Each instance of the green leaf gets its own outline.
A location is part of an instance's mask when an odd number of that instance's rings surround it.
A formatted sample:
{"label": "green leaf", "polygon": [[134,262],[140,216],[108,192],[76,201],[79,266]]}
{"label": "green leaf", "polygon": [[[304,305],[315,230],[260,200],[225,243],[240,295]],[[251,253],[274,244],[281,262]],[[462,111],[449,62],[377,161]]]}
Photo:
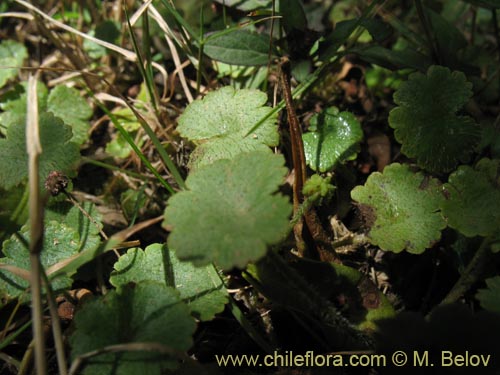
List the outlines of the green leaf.
{"label": "green leaf", "polygon": [[467,46],[467,41],[462,33],[455,26],[455,25],[447,20],[441,15],[426,7],[426,14],[434,32],[436,42],[438,46],[438,52],[442,61],[442,65],[458,68],[461,64],[457,55],[460,50]]}
{"label": "green leaf", "polygon": [[127,141],[123,137],[119,132],[114,139],[107,143],[105,149],[106,153],[112,156],[123,159],[127,158],[133,150]]}
{"label": "green leaf", "polygon": [[[121,108],[112,111],[113,115],[116,117],[117,121],[123,128],[129,132],[133,132],[139,130],[141,126],[134,113],[130,108],[126,107],[125,108]],[[139,95],[143,94],[145,90],[141,90]]]}
{"label": "green leaf", "polygon": [[318,194],[319,196],[324,198],[332,195],[336,187],[330,183],[331,179],[330,177],[323,177],[318,174],[314,174],[305,182],[302,193],[307,197],[314,196],[312,195]]}
{"label": "green leaf", "polygon": [[[115,22],[108,20],[98,25],[95,30],[90,30],[88,34],[98,39],[111,43],[115,43],[121,34],[120,30],[118,26]],[[83,40],[83,48],[88,54],[92,58],[96,59],[104,56],[108,53],[105,47],[87,39]]]}
{"label": "green leaf", "polygon": [[27,188],[13,188],[9,190],[0,189],[0,241],[3,241],[8,236],[18,230],[27,222],[29,215],[29,209],[28,204],[29,196],[29,192]]}
{"label": "green leaf", "polygon": [[[134,343],[157,343],[165,346],[175,351],[186,351],[191,345],[192,341],[191,337],[196,327],[194,320],[190,315],[188,307],[183,303],[175,290],[159,283],[153,282],[142,282],[136,285],[129,284],[109,293],[104,297],[87,302],[76,314],[74,319],[75,330],[70,339],[72,359],[82,354],[111,345]],[[130,351],[101,354],[88,360],[83,373],[88,374],[160,374],[167,369],[176,368],[177,357],[151,351]]]}
{"label": "green leaf", "polygon": [[364,60],[370,63],[392,70],[396,70],[410,68],[425,72],[431,64],[430,58],[412,49],[397,50],[393,50],[377,45],[369,45],[367,46],[357,47],[350,50],[350,52],[357,54]]}
{"label": "green leaf", "polygon": [[[114,134],[114,138],[106,144],[106,153],[116,157],[124,159],[128,157],[133,150],[130,145],[120,132]],[[113,112],[119,124],[134,137],[137,131],[141,126],[133,112],[128,107],[115,110]],[[137,147],[142,147],[143,140],[142,138],[136,142]],[[141,93],[147,91],[141,89]]]}
{"label": "green leaf", "polygon": [[[49,221],[45,227],[43,241],[43,250],[40,256],[41,262],[45,269],[77,253],[81,247],[81,242],[77,231],[65,224],[53,221]],[[3,243],[2,251],[5,257],[0,259],[0,263],[15,266],[29,272],[30,268],[30,258],[27,246],[29,242],[29,229],[26,225],[21,231],[18,236],[14,235]],[[20,297],[29,286],[28,281],[8,271],[0,269],[0,294],[6,294],[13,298]],[[68,288],[72,285],[72,279],[66,275],[61,275],[51,281],[52,288],[58,291]],[[22,300],[25,301],[29,299],[29,294],[24,294]]]}
{"label": "green leaf", "polygon": [[73,136],[70,140],[79,145],[83,144],[89,137],[88,130],[90,129],[89,124],[89,120],[92,115],[92,110],[84,98],[81,97],[76,89],[68,87],[63,85],[59,85],[52,90],[48,96],[47,111],[51,112],[56,116],[62,119],[66,125],[68,125],[72,128]]}
{"label": "green leaf", "polygon": [[17,67],[22,67],[24,59],[28,57],[27,48],[22,44],[12,40],[4,40],[0,45],[0,88],[4,86],[8,80],[16,76],[18,71]]}
{"label": "green leaf", "polygon": [[135,283],[139,283],[146,280],[159,282],[168,285],[168,275],[165,271],[164,260],[164,251],[161,244],[156,243],[148,246],[145,250],[137,248],[130,248],[127,253],[122,255],[114,265],[114,270],[111,275],[110,279],[110,283],[116,287],[123,286],[131,282]]}
{"label": "green leaf", "polygon": [[372,92],[375,95],[383,96],[383,93],[390,89],[394,91],[398,88],[403,81],[407,79],[408,73],[408,69],[403,70],[399,71],[392,71],[388,69],[384,68],[380,66],[375,65],[368,69],[365,74],[365,80],[368,87]]}
{"label": "green leaf", "polygon": [[180,262],[173,251],[160,244],[152,244],[144,250],[136,248],[130,249],[114,265],[115,270],[110,277],[110,283],[117,287],[132,282],[139,283],[145,280],[156,281],[174,287],[180,294],[181,299],[188,304],[194,316],[202,321],[211,320],[218,313],[223,311],[225,305],[228,301],[228,295],[220,278],[212,264],[201,268],[195,268],[190,262]]}
{"label": "green leaf", "polygon": [[128,189],[120,194],[120,206],[123,213],[125,217],[132,226],[137,218],[140,211],[145,208],[148,198],[145,192],[146,185],[144,185],[139,189]]}
{"label": "green leaf", "polygon": [[489,311],[493,312],[500,313],[500,276],[496,276],[485,280],[487,288],[478,290],[476,295],[476,299],[480,301],[481,307]]}
{"label": "green leaf", "polygon": [[482,159],[478,164],[475,169],[469,166],[461,166],[453,173],[449,177],[448,183],[443,186],[447,198],[441,202],[441,207],[443,215],[447,217],[449,226],[457,230],[466,236],[471,237],[479,235],[484,236],[489,236],[497,233],[500,229],[500,191],[498,182],[498,171],[500,167],[500,160]]}
{"label": "green leaf", "polygon": [[284,29],[288,35],[293,29],[303,31],[307,30],[307,19],[304,10],[302,2],[299,0],[287,0],[285,1],[281,0],[280,3],[279,12],[282,17],[281,21]]}
{"label": "green leaf", "polygon": [[363,137],[363,133],[360,124],[352,113],[346,112],[339,112],[336,107],[331,107],[313,116],[310,123],[309,132],[303,134],[304,151],[307,163],[313,170],[323,172],[330,170],[336,165],[346,161],[355,159],[359,148],[359,143]]}
{"label": "green leaf", "polygon": [[[102,225],[101,218],[93,204],[85,201],[82,206],[98,225],[98,228],[75,206],[67,202],[57,202],[50,205],[44,213],[45,228],[43,249],[41,258],[43,264],[46,269],[75,254],[96,249],[100,243],[99,229]],[[1,259],[2,263],[13,265],[26,270],[30,270],[29,254],[27,248],[15,234],[10,240],[5,241],[3,251],[6,257]],[[15,275],[5,272],[2,276],[0,272],[0,291],[6,291],[13,297],[19,296],[25,288],[29,286],[28,282]],[[60,290],[71,286],[72,280],[68,277],[76,271],[57,272],[57,276],[49,275],[49,279],[57,280],[52,284],[53,288]],[[28,228],[24,227],[21,232],[21,236],[28,244]],[[1,280],[5,282],[5,287]]]}
{"label": "green leaf", "polygon": [[268,8],[272,1],[270,0],[214,0],[218,3],[224,6],[229,7],[235,7],[240,10],[246,12],[255,10],[261,8]]}
{"label": "green leaf", "polygon": [[322,61],[326,61],[336,55],[338,50],[340,46],[346,42],[357,27],[359,26],[360,22],[356,19],[350,19],[348,20],[343,20],[337,23],[334,30],[319,43],[319,48],[320,58]]}
{"label": "green leaf", "polygon": [[102,229],[102,218],[95,205],[90,202],[85,202],[81,203],[82,207],[92,219],[93,223],[87,216],[83,214],[81,210],[72,204],[66,201],[62,202],[56,202],[48,206],[44,214],[46,222],[51,220],[63,223],[76,231],[79,235],[80,240],[79,245],[78,252],[90,249],[96,247],[100,241],[100,229]]}
{"label": "green leaf", "polygon": [[230,32],[224,31],[216,35],[207,36],[207,40],[204,46],[204,51],[207,56],[214,60],[223,62],[228,64],[239,65],[266,65],[269,60],[270,36],[250,32],[246,30],[236,30]]}
{"label": "green leaf", "polygon": [[481,141],[477,147],[476,152],[481,153],[484,149],[488,148],[489,154],[494,158],[500,158],[500,129],[495,126],[493,122],[490,122],[482,124],[482,132]]}
{"label": "green leaf", "polygon": [[[15,85],[12,90],[9,91],[2,95],[0,99],[0,109],[6,112],[12,111],[22,115],[26,114],[27,106],[27,83],[28,82],[24,81],[20,83]],[[38,81],[36,87],[39,109],[45,111],[47,103],[48,89],[42,82]]]}
{"label": "green leaf", "polygon": [[[120,246],[122,242],[118,237],[111,237],[109,240],[102,242],[96,247],[85,249],[68,259],[66,259],[51,270],[51,278],[54,278],[64,274],[73,274],[77,273],[75,277],[83,281],[86,277],[84,269],[81,273],[78,273],[80,267],[94,260],[99,256],[105,253],[113,250]],[[96,272],[92,272],[93,276],[95,276]]]}
{"label": "green leaf", "polygon": [[[23,120],[27,109],[27,81],[15,85],[13,89],[4,94],[0,99],[0,107],[4,112],[0,113],[0,124],[7,129],[9,128],[11,124],[18,122]],[[48,90],[42,82],[37,81],[37,95],[38,99],[39,113],[45,111],[47,103]]]}
{"label": "green leaf", "polygon": [[175,249],[180,260],[189,260],[196,266],[205,265],[215,261],[221,268],[243,267],[250,261],[258,259],[266,253],[266,245],[272,245],[283,239],[288,229],[288,218],[291,212],[291,206],[286,197],[273,194],[282,182],[286,170],[283,166],[284,161],[282,156],[261,152],[252,152],[239,155],[230,160],[221,160],[191,173],[186,181],[189,190],[179,192],[171,198],[165,211],[165,224],[173,227],[168,239],[169,247]]}
{"label": "green leaf", "polygon": [[447,225],[439,212],[439,205],[444,199],[440,189],[439,180],[426,177],[421,173],[413,173],[408,167],[395,162],[385,168],[383,174],[378,172],[372,173],[364,186],[358,186],[351,191],[352,198],[363,205],[369,206],[375,213],[376,219],[369,233],[370,242],[384,250],[398,253],[406,249],[409,253],[420,254],[427,248],[440,239],[441,230]]}
{"label": "green leaf", "polygon": [[[72,135],[71,129],[58,118],[54,117],[51,113],[42,113],[39,118],[40,134],[40,140],[42,148],[42,153],[39,160],[39,173],[42,185],[45,179],[51,171],[59,171],[70,177],[75,175],[75,168],[80,156],[79,151],[79,147],[74,143],[70,142]],[[8,189],[17,185],[26,179],[28,172],[28,157],[26,149],[25,121],[23,116],[21,120],[11,125],[9,128],[6,139],[0,139],[0,187]]]}
{"label": "green leaf", "polygon": [[194,267],[191,262],[181,262],[171,249],[168,253],[168,262],[171,272],[169,279],[169,283],[179,291],[182,299],[191,309],[193,315],[198,319],[202,321],[212,320],[216,314],[222,312],[226,303],[230,300],[223,283],[216,270],[212,264],[199,268]]}
{"label": "green leaf", "polygon": [[170,250],[166,253],[169,269],[168,282],[172,286],[181,294],[181,298],[191,309],[191,313],[198,319],[204,321],[213,319],[216,314],[222,312],[226,303],[229,302],[229,296],[224,285],[215,268],[212,264],[199,268],[194,267],[190,262],[181,262],[176,256],[174,251]]}
{"label": "green leaf", "polygon": [[280,142],[276,124],[276,115],[271,116],[252,134],[245,138],[245,136],[259,120],[268,114],[272,110],[265,105],[267,97],[264,93],[257,90],[236,90],[228,86],[210,93],[202,100],[196,100],[189,105],[179,119],[178,131],[183,136],[195,142],[198,146],[191,156],[190,163],[191,168],[196,168],[213,162],[220,159],[231,158],[241,153],[256,150],[269,151],[268,146],[276,146]]}
{"label": "green leaf", "polygon": [[383,43],[386,40],[393,35],[394,31],[393,27],[387,22],[386,22],[381,19],[371,18],[362,20],[361,24],[370,34],[374,40],[379,43]]}
{"label": "green leaf", "polygon": [[471,86],[463,73],[456,71],[452,73],[448,68],[437,66],[431,66],[426,75],[419,73],[410,74],[408,82],[403,82],[394,95],[394,102],[400,106],[391,111],[389,117],[389,125],[395,129],[395,137],[402,145],[401,151],[407,156],[415,158],[419,166],[433,172],[448,172],[455,168],[460,161],[466,162],[480,138],[480,129],[472,118],[468,116],[457,116],[457,112],[467,101],[472,95]]}

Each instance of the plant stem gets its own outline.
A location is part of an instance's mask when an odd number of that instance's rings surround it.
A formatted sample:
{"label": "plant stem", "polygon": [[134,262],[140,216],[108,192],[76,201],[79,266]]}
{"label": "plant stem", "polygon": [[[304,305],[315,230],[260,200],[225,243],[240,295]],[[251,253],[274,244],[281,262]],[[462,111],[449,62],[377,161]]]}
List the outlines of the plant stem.
{"label": "plant stem", "polygon": [[[302,140],[301,127],[294,109],[292,95],[290,85],[290,63],[288,58],[283,58],[279,65],[279,75],[280,83],[286,106],[290,137],[291,149],[293,163],[293,167],[295,174],[293,182],[293,210],[295,216],[304,200],[302,191],[306,178],[306,170],[305,157]],[[305,256],[306,246],[303,234],[304,229],[303,224],[302,217],[299,215],[293,228],[294,236],[296,240],[296,247],[300,256]]]}
{"label": "plant stem", "polygon": [[52,330],[56,352],[57,362],[58,363],[59,375],[67,375],[68,373],[65,350],[64,345],[62,332],[56,304],[52,289],[48,278],[44,271],[42,273],[43,279],[45,284],[50,314],[52,322]]}
{"label": "plant stem", "polygon": [[43,233],[44,229],[43,214],[43,209],[40,195],[39,170],[39,157],[42,152],[39,135],[38,110],[38,102],[36,88],[37,81],[34,75],[30,75],[28,82],[27,117],[26,142],[29,161],[29,187],[30,191],[29,200],[30,224],[30,239],[29,246],[31,270],[30,287],[31,285],[32,305],[33,335],[35,344],[35,355],[36,371],[38,375],[45,375],[47,371],[45,353],[45,341],[43,327],[43,310],[41,280],[42,267],[39,257],[43,247]]}
{"label": "plant stem", "polygon": [[[280,71],[280,81],[286,105],[291,143],[291,149],[295,176],[293,186],[293,200],[294,214],[296,214],[304,200],[302,191],[306,180],[306,162],[302,138],[301,126],[294,108],[292,94],[290,86],[290,63],[288,58],[283,58],[279,65]],[[307,229],[314,241],[313,246],[320,259],[326,261],[337,261],[338,259],[333,248],[329,245],[331,241],[328,235],[324,229],[315,210],[311,209],[304,212],[304,217]],[[297,241],[297,250],[301,256],[305,256],[305,245],[303,227],[303,223],[299,220],[294,226],[294,234]]]}
{"label": "plant stem", "polygon": [[486,262],[490,254],[490,250],[491,238],[487,237],[482,242],[479,248],[467,267],[453,287],[447,295],[438,306],[441,306],[455,302],[463,296],[480,277],[483,272]]}
{"label": "plant stem", "polygon": [[293,187],[293,198],[294,212],[296,212],[303,199],[302,191],[306,178],[306,166],[304,150],[302,140],[302,136],[301,127],[294,109],[290,84],[290,73],[289,68],[290,66],[288,58],[284,58],[280,63],[280,81],[286,105],[289,127],[291,143],[291,147],[293,162],[293,166],[295,171],[295,175]]}
{"label": "plant stem", "polygon": [[[43,327],[43,309],[41,284],[40,280],[41,270],[41,265],[39,261],[39,254],[31,252],[34,248],[30,246],[31,282],[32,306],[33,333],[35,345],[35,355],[36,373],[42,375],[46,374],[45,342]],[[34,242],[31,240],[30,245]]]}

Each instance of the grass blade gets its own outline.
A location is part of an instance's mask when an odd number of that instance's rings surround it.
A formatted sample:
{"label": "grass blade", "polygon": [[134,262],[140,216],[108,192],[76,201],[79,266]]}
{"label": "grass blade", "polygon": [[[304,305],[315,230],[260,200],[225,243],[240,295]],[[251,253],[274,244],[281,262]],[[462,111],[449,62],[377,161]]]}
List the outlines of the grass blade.
{"label": "grass blade", "polygon": [[[114,125],[141,160],[146,166],[155,176],[158,180],[171,194],[175,194],[175,191],[172,187],[158,172],[152,165],[135,143],[133,139],[127,131],[123,128],[114,114],[101,102],[95,97],[91,91],[89,91],[89,95],[93,98],[96,103],[108,116]],[[152,134],[153,130],[147,125],[147,126]],[[155,134],[155,138],[159,141]],[[169,158],[170,163],[172,163]]]}
{"label": "grass blade", "polygon": [[[129,34],[137,57],[137,64],[141,74],[145,82],[151,102],[155,112],[158,112],[158,95],[155,89],[152,72],[151,60],[151,56],[149,52],[149,43],[148,26],[147,22],[148,16],[146,11],[143,15],[143,31],[144,51],[142,51],[137,42],[128,13],[125,9],[125,14],[127,22]],[[146,54],[146,61],[143,56],[143,52]]]}

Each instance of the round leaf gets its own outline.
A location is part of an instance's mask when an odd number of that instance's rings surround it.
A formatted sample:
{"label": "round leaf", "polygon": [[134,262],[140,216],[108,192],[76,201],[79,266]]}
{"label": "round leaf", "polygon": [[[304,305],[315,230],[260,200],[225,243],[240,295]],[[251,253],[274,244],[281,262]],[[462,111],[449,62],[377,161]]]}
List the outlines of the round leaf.
{"label": "round leaf", "polygon": [[481,306],[486,310],[494,312],[500,313],[500,276],[496,276],[485,280],[487,288],[478,290],[476,297],[480,302]]}
{"label": "round leaf", "polygon": [[28,57],[27,49],[23,44],[16,42],[12,40],[7,40],[0,43],[0,66],[3,68],[0,68],[0,88],[4,86],[7,81],[17,75],[17,67],[21,67],[24,59]]}
{"label": "round leaf", "polygon": [[439,212],[439,205],[443,198],[438,180],[424,177],[422,173],[414,173],[406,166],[395,163],[385,167],[383,174],[378,172],[372,173],[364,186],[357,186],[351,193],[352,198],[361,204],[370,206],[375,211],[376,219],[369,233],[370,242],[386,251],[400,252],[404,249],[411,253],[420,254],[440,238],[440,232],[447,225]]}
{"label": "round leaf", "polygon": [[252,152],[239,155],[231,160],[219,160],[190,174],[186,181],[189,190],[179,192],[171,198],[165,211],[165,223],[173,228],[168,239],[169,247],[175,249],[179,259],[192,261],[194,265],[199,266],[214,262],[225,270],[235,266],[243,267],[250,261],[262,257],[266,251],[266,246],[280,241],[288,229],[288,219],[291,212],[291,207],[286,197],[273,194],[282,182],[286,170],[283,166],[283,156],[260,152]]}
{"label": "round leaf", "polygon": [[82,202],[81,206],[88,214],[92,218],[93,222],[78,208],[72,204],[66,201],[62,202],[56,202],[46,207],[45,214],[45,221],[53,220],[64,224],[74,229],[79,235],[80,241],[77,251],[80,252],[95,247],[100,243],[100,237],[99,233],[102,228],[102,218],[95,205],[90,202]]}
{"label": "round leaf", "polygon": [[472,118],[468,116],[457,116],[457,112],[468,100],[472,96],[471,83],[467,82],[464,74],[458,71],[452,72],[447,68],[439,66],[431,66],[426,75],[419,73],[410,74],[408,81],[402,83],[394,95],[394,102],[400,106],[391,111],[389,117],[389,125],[395,129],[395,137],[402,145],[401,151],[406,155],[416,159],[419,166],[433,172],[448,172],[455,168],[460,161],[467,161],[475,145],[480,141],[480,129]]}
{"label": "round leaf", "polygon": [[255,150],[267,150],[269,146],[276,146],[280,142],[276,124],[276,116],[272,116],[268,119],[252,134],[245,136],[259,120],[270,112],[271,108],[264,106],[268,96],[257,90],[236,90],[229,86],[207,94],[204,99],[195,101],[189,105],[179,119],[178,130],[182,136],[187,138],[200,145],[194,152],[190,161],[191,167],[198,167],[220,159],[231,158],[240,153]]}
{"label": "round leaf", "polygon": [[325,172],[333,168],[335,164],[354,159],[359,149],[359,143],[363,137],[363,133],[360,124],[352,113],[346,112],[339,112],[336,107],[331,107],[313,116],[311,120],[310,132],[303,134],[304,151],[307,163],[315,171]]}
{"label": "round leaf", "polygon": [[[76,230],[62,223],[51,221],[45,224],[43,243],[43,250],[40,255],[40,260],[45,269],[77,253],[81,245],[79,236]],[[26,225],[22,230],[19,237],[14,235],[3,243],[2,251],[5,257],[0,259],[0,263],[15,266],[29,272],[31,267],[30,260],[29,251],[26,244],[29,243],[29,229]],[[18,276],[8,271],[0,270],[0,295],[5,294],[13,298],[21,296],[29,286],[29,281],[25,280]],[[72,279],[64,274],[52,281],[52,288],[55,290],[60,290],[71,287]],[[24,294],[23,300],[29,298],[29,294]]]}
{"label": "round leaf", "polygon": [[[0,123],[7,131],[11,124],[12,124],[24,121],[27,107],[27,81],[14,85],[13,89],[7,92],[0,97],[0,108],[5,112],[0,112]],[[47,87],[41,82],[37,81],[36,87],[39,111],[40,113],[46,110],[48,91]]]}
{"label": "round leaf", "polygon": [[195,268],[190,262],[180,262],[173,251],[169,250],[161,244],[152,244],[143,251],[137,248],[129,249],[114,265],[115,270],[110,277],[110,282],[115,286],[121,286],[131,282],[139,282],[147,280],[160,282],[176,288],[184,302],[188,304],[194,316],[201,320],[209,320],[224,309],[224,305],[228,302],[228,295],[217,272],[211,264],[201,268]]}
{"label": "round leaf", "polygon": [[449,226],[459,231],[467,237],[471,237],[479,235],[484,236],[488,236],[500,231],[500,189],[498,188],[497,171],[500,166],[500,160],[495,160],[483,159],[478,164],[475,169],[469,166],[461,166],[453,173],[449,177],[448,183],[444,185],[446,200],[442,201],[441,206],[443,214],[447,217]]}
{"label": "round leaf", "polygon": [[47,105],[47,110],[63,120],[65,124],[71,126],[73,133],[71,141],[80,144],[84,143],[89,138],[88,131],[90,128],[88,121],[92,115],[92,110],[84,98],[82,98],[76,89],[62,85],[59,85],[52,90],[49,95]]}
{"label": "round leaf", "polygon": [[[159,343],[173,350],[186,351],[191,345],[191,337],[196,327],[194,320],[190,315],[188,307],[183,303],[175,290],[159,283],[151,282],[143,282],[136,285],[130,284],[109,293],[104,297],[88,302],[76,313],[74,321],[76,329],[70,339],[73,359],[79,355],[111,345],[132,343],[136,342],[145,343]],[[93,357],[88,361],[83,373],[88,374],[160,374],[166,369],[175,367],[175,357],[171,357],[151,351],[132,351],[128,352],[108,353]]]}
{"label": "round leaf", "polygon": [[[65,174],[71,176],[75,174],[74,170],[80,157],[78,144],[70,142],[72,135],[71,129],[63,123],[61,119],[55,117],[50,113],[42,113],[39,118],[40,134],[40,140],[42,148],[42,153],[39,160],[39,172],[42,183],[52,170],[60,171]],[[8,189],[17,185],[23,181],[27,176],[28,172],[28,157],[26,149],[25,121],[23,116],[20,120],[9,127],[6,139],[0,139],[0,187]]]}

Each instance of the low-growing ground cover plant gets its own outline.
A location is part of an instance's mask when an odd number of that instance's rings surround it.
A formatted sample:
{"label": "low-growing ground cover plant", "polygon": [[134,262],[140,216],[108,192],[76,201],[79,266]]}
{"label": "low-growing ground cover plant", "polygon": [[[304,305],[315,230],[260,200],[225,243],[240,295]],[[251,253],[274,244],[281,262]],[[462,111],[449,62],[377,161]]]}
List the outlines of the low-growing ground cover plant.
{"label": "low-growing ground cover plant", "polygon": [[[0,4],[0,241],[0,353],[2,373],[74,374],[375,373],[422,373],[422,366],[443,373],[498,373],[500,354],[497,343],[500,330],[500,140],[499,81],[500,37],[496,1],[324,1],[224,0],[192,2],[159,0],[138,4],[113,2],[43,2],[36,4],[15,0]],[[325,369],[324,357],[334,361]]]}

